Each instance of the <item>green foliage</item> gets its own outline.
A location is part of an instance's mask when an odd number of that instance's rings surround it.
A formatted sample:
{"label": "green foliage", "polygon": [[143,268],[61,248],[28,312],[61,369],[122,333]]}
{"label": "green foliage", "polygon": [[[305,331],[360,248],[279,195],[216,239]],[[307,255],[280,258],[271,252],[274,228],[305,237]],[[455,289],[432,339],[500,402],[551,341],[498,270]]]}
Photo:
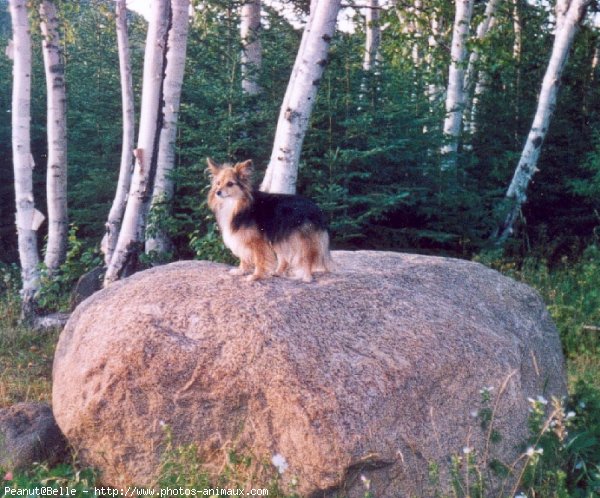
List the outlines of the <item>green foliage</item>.
{"label": "green foliage", "polygon": [[63,464],[50,468],[43,464],[36,464],[32,469],[26,472],[19,472],[12,475],[0,471],[0,497],[11,495],[5,492],[5,487],[17,490],[38,490],[38,495],[52,496],[52,493],[59,493],[62,491],[64,497],[67,489],[70,497],[83,498],[94,494],[94,489],[97,479],[96,473],[90,469],[79,469],[75,465]]}
{"label": "green foliage", "polygon": [[21,303],[19,292],[21,285],[19,273],[15,265],[7,266],[0,264],[0,408],[17,402],[29,400],[48,400],[50,396],[50,382],[53,354],[57,338],[55,333],[49,333],[41,334],[28,328],[20,323]]}
{"label": "green foliage", "polygon": [[566,354],[571,357],[587,354],[598,355],[600,351],[600,290],[596,284],[600,279],[600,248],[595,244],[585,250],[580,260],[571,265],[565,257],[555,269],[551,270],[546,261],[533,258],[528,258],[521,262],[498,259],[499,252],[490,252],[480,255],[479,260],[512,277],[530,284],[542,294],[560,333],[563,346]]}
{"label": "green foliage", "polygon": [[[485,41],[472,41],[470,46],[480,54],[478,69],[488,76],[488,86],[478,105],[476,133],[463,136],[455,172],[440,173],[441,122],[444,116],[443,89],[446,85],[453,4],[436,0],[421,10],[398,5],[402,20],[395,9],[384,9],[381,23],[387,26],[380,48],[383,60],[374,74],[366,74],[361,66],[365,33],[363,18],[356,13],[354,33],[336,33],[304,143],[298,189],[322,204],[329,218],[334,246],[443,252],[468,257],[484,247],[500,216],[501,201],[516,164],[534,110],[553,35],[553,22],[548,10],[537,2],[501,3],[494,27]],[[241,91],[239,23],[239,1],[209,0],[196,10],[190,24],[186,69],[180,111],[173,205],[150,215],[174,240],[173,254],[148,257],[148,264],[215,253],[200,193],[206,182],[202,173],[207,155],[220,160],[254,159],[259,177],[270,157],[275,125],[302,33],[266,5],[260,35],[264,63],[258,79],[264,91],[256,98]],[[80,229],[79,236],[91,245],[99,242],[116,184],[121,138],[121,109],[113,3],[108,0],[78,0],[59,3],[68,84],[69,202],[71,219]],[[540,169],[523,212],[521,227],[509,244],[509,253],[521,256],[534,249],[553,259],[587,245],[599,223],[596,179],[597,146],[591,141],[600,121],[600,91],[589,69],[598,33],[585,26],[576,43],[565,73],[554,120],[543,148]],[[9,113],[0,113],[0,234],[0,261],[15,261]],[[45,165],[45,100],[41,59],[36,51],[34,58],[32,137],[33,153],[37,165]],[[135,95],[139,100],[146,24],[138,15],[128,14]],[[0,106],[10,107],[10,61],[0,57]],[[45,203],[44,167],[35,169],[35,204],[42,210]],[[514,8],[521,18],[522,46],[520,59],[514,55]],[[0,17],[0,45],[10,37],[9,16]],[[428,43],[432,19],[440,22],[435,46]],[[485,3],[475,4],[474,25],[482,19]],[[428,88],[438,87],[438,96],[427,96]],[[208,247],[198,250],[198,241],[205,237]],[[39,44],[39,31],[33,28],[34,46]],[[305,11],[308,3],[299,1],[295,7]]]}
{"label": "green foliage", "polygon": [[514,462],[501,462],[493,457],[494,453],[493,425],[497,397],[502,395],[502,390],[492,397],[492,388],[482,388],[481,408],[477,413],[485,439],[485,446],[477,449],[468,444],[448,462],[448,473],[451,492],[447,495],[440,480],[441,469],[438,464],[430,463],[428,471],[431,494],[436,497],[471,498],[496,498],[534,496],[558,498],[591,498],[600,494],[600,411],[600,389],[580,381],[566,403],[556,399],[550,401],[541,396],[530,400],[529,437],[523,444],[522,451]]}
{"label": "green foliage", "polygon": [[161,469],[158,480],[158,486],[163,489],[167,488],[171,489],[206,490],[224,489],[239,490],[252,488],[259,488],[265,491],[264,496],[279,498],[298,498],[297,494],[286,494],[280,489],[279,478],[275,468],[269,463],[261,463],[246,455],[242,455],[232,450],[227,453],[225,460],[217,476],[209,472],[198,455],[198,447],[193,444],[180,446],[174,444],[172,431],[169,427],[165,427],[165,445],[162,455]]}
{"label": "green foliage", "polygon": [[82,240],[77,237],[78,227],[71,225],[68,237],[68,248],[65,262],[60,267],[56,273],[50,273],[45,266],[40,267],[41,287],[36,297],[36,302],[41,311],[50,312],[60,310],[64,311],[68,309],[70,294],[74,285],[81,275],[99,266],[103,266],[103,261],[97,248],[85,248]]}

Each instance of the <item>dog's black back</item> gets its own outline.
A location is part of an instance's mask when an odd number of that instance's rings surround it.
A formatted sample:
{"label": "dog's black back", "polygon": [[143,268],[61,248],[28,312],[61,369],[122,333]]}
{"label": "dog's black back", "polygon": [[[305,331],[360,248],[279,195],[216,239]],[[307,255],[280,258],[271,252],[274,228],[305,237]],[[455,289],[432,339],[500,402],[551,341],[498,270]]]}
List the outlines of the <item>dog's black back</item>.
{"label": "dog's black back", "polygon": [[267,193],[258,190],[253,192],[253,202],[246,208],[237,213],[232,220],[232,227],[234,231],[245,227],[256,226],[266,237],[271,243],[277,243],[283,240],[304,225],[311,225],[313,230],[327,231],[327,222],[321,209],[311,200],[298,195]]}

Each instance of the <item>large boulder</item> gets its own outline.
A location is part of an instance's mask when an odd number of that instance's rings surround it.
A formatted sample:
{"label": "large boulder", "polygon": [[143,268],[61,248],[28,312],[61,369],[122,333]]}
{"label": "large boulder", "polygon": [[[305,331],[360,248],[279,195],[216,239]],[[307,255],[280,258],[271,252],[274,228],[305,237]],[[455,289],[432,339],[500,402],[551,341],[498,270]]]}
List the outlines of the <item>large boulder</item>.
{"label": "large boulder", "polygon": [[[101,469],[103,482],[114,486],[154,484],[164,451],[165,425],[170,427],[174,444],[196,444],[208,469],[221,467],[224,452],[234,449],[261,462],[272,460],[278,466],[284,490],[294,483],[302,496],[343,495],[364,496],[367,481],[376,497],[423,496],[433,493],[427,470],[435,463],[444,482],[452,455],[461,455],[465,447],[487,460],[515,461],[527,436],[528,397],[566,395],[564,364],[558,335],[538,294],[530,288],[475,263],[453,259],[380,252],[334,252],[337,269],[309,284],[276,278],[251,283],[227,273],[227,266],[206,262],[180,262],[142,272],[93,295],[76,309],[59,339],[54,365],[53,406],[57,422],[84,462]],[[482,389],[490,389],[493,426],[502,440],[488,444],[489,428],[483,431],[471,413],[480,407]]]}

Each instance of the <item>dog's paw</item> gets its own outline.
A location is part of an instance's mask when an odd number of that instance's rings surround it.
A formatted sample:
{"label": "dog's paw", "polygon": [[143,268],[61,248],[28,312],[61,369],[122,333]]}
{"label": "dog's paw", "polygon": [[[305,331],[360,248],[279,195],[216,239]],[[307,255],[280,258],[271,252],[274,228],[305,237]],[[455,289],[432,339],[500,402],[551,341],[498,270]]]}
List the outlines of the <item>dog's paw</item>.
{"label": "dog's paw", "polygon": [[243,269],[239,268],[235,268],[230,270],[229,269],[229,274],[235,276],[241,276],[245,274],[246,273]]}
{"label": "dog's paw", "polygon": [[254,274],[252,274],[245,277],[245,280],[249,282],[253,282],[259,280],[264,277],[261,276],[261,275]]}

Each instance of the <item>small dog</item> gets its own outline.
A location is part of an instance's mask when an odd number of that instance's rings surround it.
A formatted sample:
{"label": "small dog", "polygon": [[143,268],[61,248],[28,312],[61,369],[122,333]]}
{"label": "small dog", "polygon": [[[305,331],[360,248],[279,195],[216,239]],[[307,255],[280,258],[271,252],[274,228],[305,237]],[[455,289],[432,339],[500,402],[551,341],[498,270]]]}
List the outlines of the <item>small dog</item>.
{"label": "small dog", "polygon": [[207,162],[212,179],[211,189],[208,195],[208,205],[215,214],[225,244],[240,261],[239,268],[230,271],[240,276],[253,270],[247,280],[257,280],[272,274],[279,276],[286,275],[311,283],[313,271],[330,271],[329,235],[324,214],[313,201],[297,195],[266,193],[252,188],[251,181],[254,163],[250,160],[233,165],[216,163],[209,158]]}

